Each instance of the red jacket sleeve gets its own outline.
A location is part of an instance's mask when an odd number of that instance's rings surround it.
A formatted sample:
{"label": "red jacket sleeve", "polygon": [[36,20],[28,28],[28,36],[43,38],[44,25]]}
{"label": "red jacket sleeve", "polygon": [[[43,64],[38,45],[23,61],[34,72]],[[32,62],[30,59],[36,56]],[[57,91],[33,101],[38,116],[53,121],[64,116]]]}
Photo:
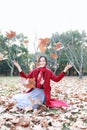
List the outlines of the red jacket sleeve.
{"label": "red jacket sleeve", "polygon": [[26,78],[32,78],[33,74],[33,72],[31,72],[28,74],[26,74],[22,71],[19,73],[21,77]]}
{"label": "red jacket sleeve", "polygon": [[57,82],[61,80],[65,75],[65,72],[61,72],[57,77],[54,73],[52,73],[51,78],[53,81]]}

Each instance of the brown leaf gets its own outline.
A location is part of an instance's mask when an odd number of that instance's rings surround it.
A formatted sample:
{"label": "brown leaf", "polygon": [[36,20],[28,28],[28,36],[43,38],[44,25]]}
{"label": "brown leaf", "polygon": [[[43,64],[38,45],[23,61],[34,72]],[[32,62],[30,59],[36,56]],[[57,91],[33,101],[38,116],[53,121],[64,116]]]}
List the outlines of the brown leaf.
{"label": "brown leaf", "polygon": [[44,53],[46,50],[46,46],[43,44],[39,44],[38,47],[40,50],[40,51]]}
{"label": "brown leaf", "polygon": [[27,44],[29,43],[29,40],[24,40],[24,43]]}
{"label": "brown leaf", "polygon": [[22,117],[21,119],[20,117],[20,126],[24,127],[28,127],[30,125],[30,121],[29,118],[25,117],[27,118]]}
{"label": "brown leaf", "polygon": [[50,41],[50,39],[48,38],[40,38],[39,41],[40,39],[40,43],[45,44],[45,45],[49,43]]}
{"label": "brown leaf", "polygon": [[8,110],[12,108],[15,104],[14,102],[7,102],[5,105],[6,109],[8,109]]}
{"label": "brown leaf", "polygon": [[56,49],[59,49],[61,46],[61,42],[57,42],[59,43],[56,43]]}
{"label": "brown leaf", "polygon": [[36,62],[35,65],[38,69],[39,65],[40,67],[40,63]]}
{"label": "brown leaf", "polygon": [[19,124],[19,118],[13,118],[11,121],[14,125]]}
{"label": "brown leaf", "polygon": [[40,50],[40,51],[44,53],[46,50],[47,45],[50,41],[50,39],[48,38],[43,38],[45,39],[40,38],[40,40],[39,38],[40,42],[38,46],[38,47]]}
{"label": "brown leaf", "polygon": [[52,52],[51,57],[54,59],[58,58],[58,55],[54,53],[53,54]]}
{"label": "brown leaf", "polygon": [[87,102],[87,97],[85,97],[84,101]]}
{"label": "brown leaf", "polygon": [[9,40],[10,39],[16,36],[16,32],[12,31],[8,32],[6,32],[6,36]]}
{"label": "brown leaf", "polygon": [[24,127],[28,127],[30,124],[30,122],[28,121],[23,121],[22,123],[21,121],[21,126]]}
{"label": "brown leaf", "polygon": [[[25,79],[25,81],[24,80],[23,85],[27,88],[31,88],[29,89],[34,88],[35,88],[36,82],[35,83],[35,78],[29,78],[29,79]],[[27,83],[26,81],[27,80]]]}
{"label": "brown leaf", "polygon": [[44,120],[41,120],[41,126],[45,128],[48,128],[49,124],[48,126],[48,123],[46,119],[42,119]]}

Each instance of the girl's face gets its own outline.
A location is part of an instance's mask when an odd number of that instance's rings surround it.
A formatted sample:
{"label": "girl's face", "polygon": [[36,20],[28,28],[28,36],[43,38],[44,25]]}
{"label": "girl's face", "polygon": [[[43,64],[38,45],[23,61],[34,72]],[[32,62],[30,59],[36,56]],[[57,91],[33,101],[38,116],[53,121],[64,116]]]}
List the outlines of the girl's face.
{"label": "girl's face", "polygon": [[39,61],[40,66],[45,67],[46,65],[46,61],[44,57],[41,57]]}

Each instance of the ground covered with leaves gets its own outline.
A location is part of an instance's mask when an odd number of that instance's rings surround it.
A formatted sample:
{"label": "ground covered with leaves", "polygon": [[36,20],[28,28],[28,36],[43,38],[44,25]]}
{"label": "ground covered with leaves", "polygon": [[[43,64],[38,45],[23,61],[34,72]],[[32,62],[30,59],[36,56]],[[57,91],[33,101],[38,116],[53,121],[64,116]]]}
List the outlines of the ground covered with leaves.
{"label": "ground covered with leaves", "polygon": [[52,90],[52,97],[54,97],[58,99],[62,99],[66,101],[69,105],[69,109],[63,108],[51,109],[46,107],[45,105],[42,106],[38,109],[32,110],[32,108],[27,108],[23,110],[20,110],[13,105],[8,103],[8,98],[11,98],[14,94],[22,92],[26,91],[25,90],[25,88],[21,85],[20,81],[20,77],[0,77],[0,130],[87,130],[87,77],[85,76],[81,79],[78,78],[80,77],[74,77],[68,76],[70,77],[65,76],[61,81],[57,83],[51,82]]}

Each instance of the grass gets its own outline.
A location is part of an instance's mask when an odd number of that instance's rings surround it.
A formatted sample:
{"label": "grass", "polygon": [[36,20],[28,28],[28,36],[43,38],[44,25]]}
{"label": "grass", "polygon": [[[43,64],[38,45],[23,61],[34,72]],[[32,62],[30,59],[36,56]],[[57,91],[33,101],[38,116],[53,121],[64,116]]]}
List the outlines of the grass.
{"label": "grass", "polygon": [[18,89],[20,90],[20,88],[18,88],[18,87],[20,83],[20,77],[13,77],[7,76],[5,77],[0,77],[0,96],[4,96],[2,95],[7,96],[11,94],[16,93],[17,93]]}

